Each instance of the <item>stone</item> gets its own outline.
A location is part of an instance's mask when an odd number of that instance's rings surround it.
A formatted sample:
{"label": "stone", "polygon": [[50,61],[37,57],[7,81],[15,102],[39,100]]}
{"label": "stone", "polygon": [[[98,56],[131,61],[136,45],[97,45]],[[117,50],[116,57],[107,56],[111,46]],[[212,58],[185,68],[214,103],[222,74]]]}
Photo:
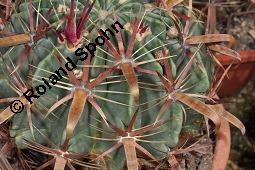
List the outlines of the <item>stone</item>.
{"label": "stone", "polygon": [[255,40],[255,30],[250,30],[249,33]]}

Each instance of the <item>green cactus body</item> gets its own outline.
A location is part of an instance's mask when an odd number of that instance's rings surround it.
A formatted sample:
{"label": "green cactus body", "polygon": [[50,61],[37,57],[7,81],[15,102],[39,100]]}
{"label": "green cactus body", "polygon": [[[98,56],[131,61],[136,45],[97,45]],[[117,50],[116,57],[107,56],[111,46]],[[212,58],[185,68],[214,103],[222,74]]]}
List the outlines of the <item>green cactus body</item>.
{"label": "green cactus body", "polygon": [[[132,32],[132,25],[137,18],[142,19],[142,26],[136,37],[131,59],[132,63],[146,62],[138,66],[143,69],[152,71],[156,74],[147,74],[139,71],[133,64],[139,87],[140,109],[133,129],[144,127],[153,123],[167,95],[156,73],[165,74],[164,69],[161,64],[161,59],[156,60],[156,54],[167,48],[169,56],[166,61],[170,63],[172,77],[176,80],[194,53],[195,58],[188,75],[180,89],[188,93],[199,94],[205,93],[210,86],[211,64],[206,47],[188,46],[183,43],[179,35],[170,31],[173,30],[178,31],[174,22],[178,23],[180,27],[184,28],[185,22],[180,18],[155,6],[155,4],[143,1],[127,0],[96,0],[84,29],[84,37],[78,45],[85,46],[89,41],[93,43],[98,34],[96,27],[104,30],[111,27],[115,21],[119,21],[125,28],[120,31],[123,39],[123,43],[126,51]],[[63,104],[46,116],[48,109],[61,98],[72,93],[75,86],[66,76],[56,86],[49,90],[31,105],[32,117],[35,130],[35,142],[42,144],[49,144],[48,140],[52,141],[54,149],[61,149],[66,131],[66,123],[72,99]],[[98,104],[106,115],[108,121],[112,123],[117,127],[124,129],[129,123],[136,107],[127,80],[120,69],[116,69],[108,78],[91,90]],[[104,138],[117,139],[118,135],[112,132],[110,128],[104,124],[96,109],[90,104],[86,103],[73,135],[69,143],[67,151],[77,153],[93,153],[100,154],[114,145],[117,141],[106,141],[94,138]],[[158,159],[166,157],[169,150],[177,145],[182,128],[191,126],[184,121],[183,104],[175,100],[172,105],[166,109],[160,120],[170,120],[161,126],[145,134],[144,141],[165,141],[160,143],[156,142],[137,142]],[[71,58],[78,66],[77,70],[82,72],[82,63],[73,52],[68,50],[65,45],[58,42],[58,37],[50,30],[45,36],[36,42],[32,50],[33,66],[33,87],[42,84],[41,78],[47,78],[61,66],[54,54],[58,51],[65,57]],[[34,0],[33,5],[35,9],[40,9],[38,23],[44,21],[40,16],[45,14],[49,8],[53,7],[53,13],[48,21],[54,27],[58,26],[59,20],[64,19],[64,10],[68,13],[69,1],[56,0],[46,1]],[[117,63],[106,44],[97,48],[91,63],[89,78],[91,80],[97,77],[109,67]],[[33,140],[28,124],[26,110],[12,118],[11,134],[15,139],[16,144],[21,148],[28,148],[23,139]],[[27,28],[29,20],[27,13],[28,2],[22,1],[17,10],[11,17],[10,24],[5,27],[6,30],[21,33],[29,32]],[[112,169],[123,169],[126,163],[123,147],[116,150],[109,156],[105,158],[107,165],[101,164]],[[7,65],[11,65],[10,58],[15,66],[25,45],[19,45],[3,50],[2,58]],[[194,15],[190,21],[191,25],[187,36],[201,35],[203,31],[203,26]],[[27,75],[29,65],[27,61],[21,66],[18,72],[24,82],[28,81]],[[6,81],[13,82],[4,70],[0,82],[6,91],[12,89],[6,85]],[[84,6],[80,1],[77,6],[76,15],[78,21]],[[181,13],[185,14],[187,10],[185,6],[181,4],[173,8]],[[109,41],[113,44],[114,48],[118,50],[116,35],[110,37]],[[10,92],[1,94],[0,98],[16,96]],[[64,29],[62,24],[59,30]],[[152,133],[156,135],[147,135]]]}

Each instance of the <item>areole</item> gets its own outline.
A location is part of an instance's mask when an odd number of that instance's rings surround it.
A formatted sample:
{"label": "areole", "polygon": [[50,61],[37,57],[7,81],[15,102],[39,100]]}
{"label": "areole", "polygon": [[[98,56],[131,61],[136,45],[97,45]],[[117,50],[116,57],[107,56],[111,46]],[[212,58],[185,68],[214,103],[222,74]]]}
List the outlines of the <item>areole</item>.
{"label": "areole", "polygon": [[[44,84],[39,85],[34,88],[28,89],[23,95],[31,105],[33,102],[33,98],[37,99],[42,95],[44,95],[47,91],[47,90],[53,88],[51,87],[55,85],[64,77],[62,76],[68,75],[68,71],[70,72],[77,68],[77,65],[68,57],[66,57],[67,62],[65,63],[64,67],[60,67],[50,76],[47,81],[44,77],[41,79]],[[87,45],[84,47],[86,48],[88,52],[84,51],[84,48],[79,48],[75,51],[75,55],[78,56],[80,61],[84,61],[88,58],[88,54],[94,57],[97,45],[101,46],[104,45],[105,41],[107,41],[110,39],[109,34],[113,36],[115,35],[113,31],[109,28],[103,31],[102,29],[99,30],[102,36],[98,36],[95,40],[95,43],[91,42]],[[117,21],[111,26],[115,32],[117,34],[120,30],[125,28]],[[116,28],[116,25],[118,25],[118,28]]]}

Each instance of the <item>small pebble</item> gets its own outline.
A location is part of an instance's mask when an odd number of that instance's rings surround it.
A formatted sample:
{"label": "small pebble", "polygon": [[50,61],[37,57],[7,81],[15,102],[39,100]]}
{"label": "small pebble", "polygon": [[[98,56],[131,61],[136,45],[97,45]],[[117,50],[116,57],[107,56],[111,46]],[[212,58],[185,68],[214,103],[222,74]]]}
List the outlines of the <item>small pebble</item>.
{"label": "small pebble", "polygon": [[249,33],[255,40],[255,30],[250,30]]}

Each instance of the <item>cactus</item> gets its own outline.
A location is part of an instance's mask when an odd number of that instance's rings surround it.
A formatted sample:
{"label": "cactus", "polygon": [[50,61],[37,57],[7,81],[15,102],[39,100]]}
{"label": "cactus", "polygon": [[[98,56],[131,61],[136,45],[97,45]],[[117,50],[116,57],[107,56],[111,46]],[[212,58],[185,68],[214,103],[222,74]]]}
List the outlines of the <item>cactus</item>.
{"label": "cactus", "polygon": [[[226,111],[219,114],[214,107],[205,103],[208,90],[212,82],[213,68],[213,62],[209,54],[206,38],[202,39],[204,27],[194,11],[181,2],[170,4],[159,1],[111,0],[99,0],[82,2],[62,0],[52,0],[48,1],[34,0],[22,1],[2,30],[13,34],[4,36],[0,39],[1,53],[1,86],[3,90],[0,94],[0,105],[3,110],[0,115],[0,122],[12,121],[9,131],[19,149],[30,149],[52,157],[38,168],[42,168],[53,165],[56,169],[73,168],[74,164],[94,168],[124,169],[125,165],[129,169],[138,169],[140,155],[136,154],[136,150],[143,154],[142,158],[152,160],[155,166],[159,160],[166,158],[169,151],[177,145],[181,136],[181,131],[198,128],[193,125],[191,120],[203,120],[203,115],[213,121],[217,129],[220,125],[220,119],[225,118],[244,132],[244,128],[241,122]],[[51,83],[52,87],[37,99],[35,98],[30,102],[25,99],[23,93],[44,83],[42,78],[47,79],[61,67],[64,68],[67,56],[78,66],[75,70],[67,71],[67,75],[62,74],[57,83]],[[97,47],[93,55],[88,55],[87,59],[83,61],[79,60],[78,50],[86,47],[89,42],[95,42],[98,36],[104,36],[104,45]],[[10,102],[15,99],[22,100],[26,108],[20,113],[14,114],[9,107]],[[110,29],[116,35],[105,35],[105,29]],[[112,26],[117,20],[119,24],[114,24],[115,30]]]}

